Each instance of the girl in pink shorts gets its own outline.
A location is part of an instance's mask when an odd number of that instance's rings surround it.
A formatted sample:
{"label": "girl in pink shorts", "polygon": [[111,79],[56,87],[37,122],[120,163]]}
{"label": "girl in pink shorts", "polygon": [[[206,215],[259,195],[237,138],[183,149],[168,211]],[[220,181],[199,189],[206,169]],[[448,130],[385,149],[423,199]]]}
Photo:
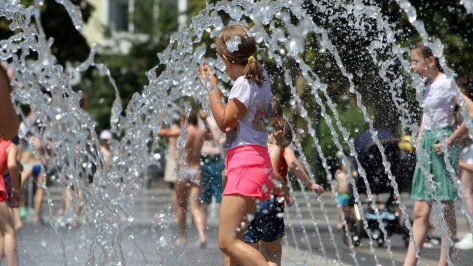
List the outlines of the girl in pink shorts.
{"label": "girl in pink shorts", "polygon": [[[205,61],[199,69],[199,78],[208,91],[211,109],[217,123],[221,131],[226,134],[226,140],[225,147],[227,151],[226,167],[227,171],[227,180],[220,209],[220,222],[218,239],[220,248],[224,254],[224,262],[226,266],[235,263],[243,265],[258,265],[263,266],[268,264],[260,252],[241,240],[249,224],[249,217],[253,217],[256,209],[256,200],[268,200],[273,187],[273,172],[267,146],[269,117],[271,112],[271,104],[272,96],[269,77],[256,58],[257,48],[255,39],[247,34],[248,30],[245,26],[233,25],[224,28],[215,42],[219,59],[224,61],[226,67],[225,71],[234,82],[227,105],[223,104],[222,95],[217,85],[217,81]],[[231,52],[226,45],[235,40],[239,41],[238,47],[232,47]]]}

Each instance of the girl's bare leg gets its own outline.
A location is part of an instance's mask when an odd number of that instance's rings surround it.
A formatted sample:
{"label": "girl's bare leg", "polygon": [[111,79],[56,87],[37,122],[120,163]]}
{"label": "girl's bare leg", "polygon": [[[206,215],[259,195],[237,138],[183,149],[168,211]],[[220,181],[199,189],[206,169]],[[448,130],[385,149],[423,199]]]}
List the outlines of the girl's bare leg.
{"label": "girl's bare leg", "polygon": [[2,263],[4,256],[5,258],[4,242],[5,242],[4,239],[4,234],[5,234],[4,230],[0,227],[0,264]]}
{"label": "girl's bare leg", "polygon": [[[36,224],[40,224],[43,223],[41,215],[41,209],[44,197],[44,188],[41,186],[37,186],[36,190],[36,194],[34,199],[35,217],[33,222]],[[40,174],[37,179],[36,183],[39,184],[44,182],[44,177]]]}
{"label": "girl's bare leg", "polygon": [[[71,223],[71,227],[76,227],[79,225],[78,220],[82,209],[81,204],[84,202],[85,198],[84,194],[81,188],[77,186],[72,181],[66,188],[65,193],[64,204],[65,210],[68,210],[72,208],[75,212],[75,217],[72,219]],[[77,193],[76,194],[78,200],[74,207],[73,205],[72,207],[74,197],[73,193]],[[79,186],[85,185],[84,184],[84,179],[80,177],[80,182]],[[43,196],[42,196],[44,199],[44,191],[41,192],[43,192]]]}
{"label": "girl's bare leg", "polygon": [[[64,202],[65,210],[74,210],[76,217],[73,217],[72,221],[71,222],[71,227],[77,227],[78,225],[77,219],[79,214],[80,214],[80,204],[78,203],[77,202],[76,206],[72,206],[74,198],[74,194],[73,194],[76,189],[72,186],[71,187],[67,187],[65,191],[65,197]],[[78,195],[82,195],[80,191],[78,194]]]}
{"label": "girl's bare leg", "polygon": [[15,231],[18,231],[22,229],[23,225],[21,219],[20,212],[20,208],[16,208],[12,209],[12,216],[14,221],[14,225]]}
{"label": "girl's bare leg", "polygon": [[0,202],[0,230],[3,237],[3,249],[5,257],[6,257],[8,266],[18,266],[18,252],[15,231],[13,225],[12,217],[11,217],[9,209],[6,202]]}
{"label": "girl's bare leg", "polygon": [[177,198],[177,204],[178,202],[177,208],[177,215],[178,225],[180,232],[180,237],[176,240],[176,244],[183,245],[187,244],[186,233],[186,213],[188,193],[188,189],[187,185],[188,183],[184,180],[180,180],[182,181],[176,182],[176,187],[175,187]]}
{"label": "girl's bare leg", "polygon": [[176,181],[175,186],[172,192],[171,193],[171,203],[173,208],[177,213],[177,211],[179,207],[177,193],[176,189],[177,191],[178,181],[177,183]]}
{"label": "girl's bare leg", "polygon": [[72,198],[73,200],[72,188],[68,187],[67,187],[64,194],[64,204],[65,210],[72,208],[71,204]]}
{"label": "girl's bare leg", "polygon": [[[431,209],[430,203],[423,201],[415,201],[414,208],[414,220],[412,228],[413,237],[416,244],[419,250],[419,256],[422,250],[426,239],[429,226],[430,222],[429,221]],[[404,263],[404,266],[413,266],[417,265],[418,259],[416,256],[415,248],[412,241],[410,242]]]}
{"label": "girl's bare leg", "polygon": [[234,261],[232,261],[230,257],[224,253],[221,254],[223,254],[224,262],[224,266],[240,266],[239,264]]}
{"label": "girl's bare leg", "polygon": [[461,169],[460,178],[461,183],[463,187],[462,189],[462,193],[467,206],[468,215],[473,219],[473,197],[472,193],[473,187],[473,173],[464,169]]}
{"label": "girl's bare leg", "polygon": [[15,229],[16,231],[21,230],[23,226],[20,214],[20,208],[23,208],[25,205],[25,192],[24,188],[26,183],[28,179],[31,175],[32,173],[32,169],[27,169],[29,170],[24,170],[21,174],[21,178],[19,190],[20,201],[19,204],[19,208],[14,208],[13,211],[13,216]]}
{"label": "girl's bare leg", "polygon": [[190,182],[190,200],[191,210],[194,220],[199,236],[199,243],[201,248],[205,248],[206,246],[206,225],[205,216],[203,210],[200,205],[200,199],[201,189],[200,185],[196,184],[197,183]]}
{"label": "girl's bare leg", "polygon": [[205,203],[206,202],[201,202],[200,205],[204,216],[204,220],[206,224],[207,224],[209,212],[209,204]]}
{"label": "girl's bare leg", "polygon": [[220,210],[220,217],[218,241],[220,249],[234,261],[242,265],[252,265],[267,266],[268,264],[262,254],[257,250],[251,246],[245,243],[241,240],[245,231],[249,223],[247,219],[247,215],[250,214],[254,215],[256,208],[255,198],[253,198],[237,195],[228,195],[223,197]]}
{"label": "girl's bare leg", "polygon": [[270,266],[279,266],[281,265],[282,253],[282,239],[280,239],[270,242],[263,242],[265,253],[265,257],[267,261]]}
{"label": "girl's bare leg", "polygon": [[[456,218],[455,213],[454,202],[442,202],[443,206],[443,216],[447,226],[448,232],[444,232],[441,241],[440,256],[438,265],[441,266],[448,265],[447,262],[447,254],[446,245],[449,238],[456,236],[457,229]],[[449,246],[448,254],[450,255],[452,251],[453,247],[453,244],[450,248]]]}

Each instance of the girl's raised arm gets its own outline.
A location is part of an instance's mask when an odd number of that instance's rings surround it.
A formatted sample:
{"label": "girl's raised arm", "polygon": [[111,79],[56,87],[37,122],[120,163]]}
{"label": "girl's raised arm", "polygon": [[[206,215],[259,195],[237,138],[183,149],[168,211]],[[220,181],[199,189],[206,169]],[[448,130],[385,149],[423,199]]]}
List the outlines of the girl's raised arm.
{"label": "girl's raised arm", "polygon": [[[227,106],[223,105],[222,95],[218,87],[216,78],[213,74],[208,65],[204,61],[201,66],[198,70],[199,77],[201,82],[205,86],[208,91],[209,95],[210,106],[214,117],[217,124],[222,133],[227,133],[235,128],[239,124],[240,119],[244,117],[247,111],[246,106],[237,99],[233,99],[229,100]],[[210,84],[206,84],[206,80],[207,76]],[[208,88],[209,85],[212,88]]]}

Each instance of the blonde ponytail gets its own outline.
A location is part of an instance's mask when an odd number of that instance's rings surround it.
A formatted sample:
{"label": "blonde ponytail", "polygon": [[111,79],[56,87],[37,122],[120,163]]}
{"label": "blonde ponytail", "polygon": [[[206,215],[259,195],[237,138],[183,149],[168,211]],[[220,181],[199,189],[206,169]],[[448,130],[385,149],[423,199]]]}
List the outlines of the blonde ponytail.
{"label": "blonde ponytail", "polygon": [[258,86],[262,87],[264,80],[265,82],[265,77],[263,72],[263,68],[261,64],[252,56],[251,55],[245,67],[243,72],[247,80],[251,82],[255,82]]}

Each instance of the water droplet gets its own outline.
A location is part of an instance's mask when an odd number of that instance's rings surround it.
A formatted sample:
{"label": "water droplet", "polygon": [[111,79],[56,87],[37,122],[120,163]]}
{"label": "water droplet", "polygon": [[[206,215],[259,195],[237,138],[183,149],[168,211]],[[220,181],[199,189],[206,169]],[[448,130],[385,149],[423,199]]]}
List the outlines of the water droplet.
{"label": "water droplet", "polygon": [[226,47],[229,52],[233,52],[238,51],[238,48],[241,43],[241,39],[240,36],[234,36],[226,42]]}

